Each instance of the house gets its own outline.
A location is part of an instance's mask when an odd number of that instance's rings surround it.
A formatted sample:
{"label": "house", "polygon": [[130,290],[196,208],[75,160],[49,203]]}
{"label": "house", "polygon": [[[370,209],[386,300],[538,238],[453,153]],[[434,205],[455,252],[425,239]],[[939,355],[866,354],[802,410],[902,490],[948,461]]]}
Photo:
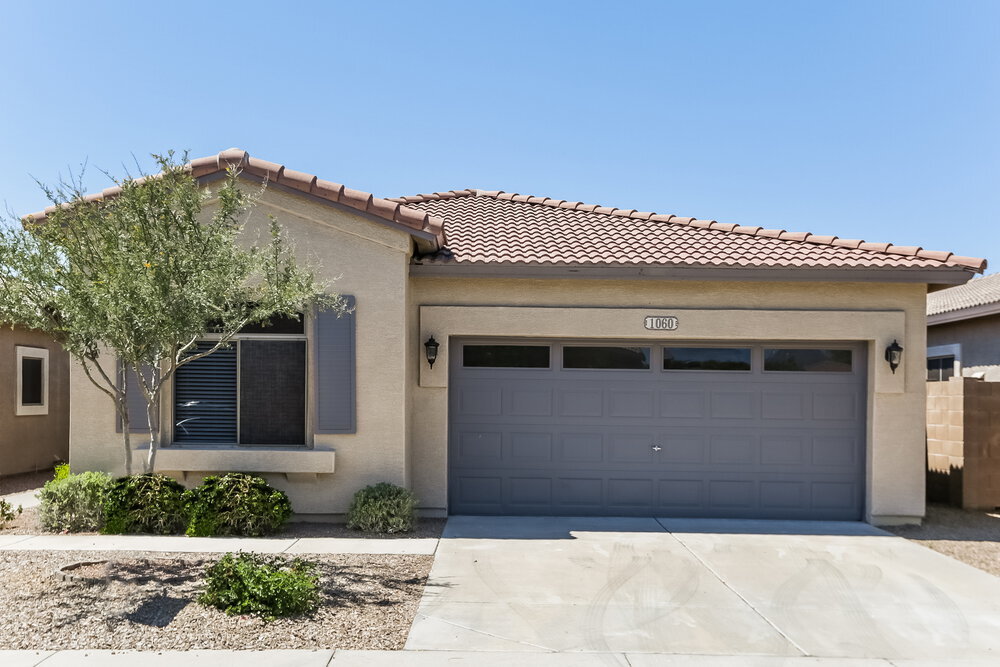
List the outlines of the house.
{"label": "house", "polygon": [[927,310],[927,360],[928,380],[946,380],[953,376],[980,377],[989,381],[1000,381],[1000,273],[977,278],[963,285],[934,292],[928,295]]}
{"label": "house", "polygon": [[69,440],[69,355],[56,343],[42,333],[17,326],[1,325],[0,330],[0,376],[8,390],[0,393],[0,477],[51,468],[55,462],[68,460]]}
{"label": "house", "polygon": [[929,294],[927,310],[927,359],[928,401],[927,412],[928,500],[945,502],[968,509],[994,509],[1000,506],[1000,274],[991,274],[960,285]]}
{"label": "house", "polygon": [[[248,224],[263,228],[273,213],[293,238],[300,256],[317,260],[356,307],[349,317],[306,312],[304,320],[246,332],[234,350],[208,357],[178,374],[162,408],[166,446],[159,452],[156,468],[191,483],[214,471],[260,472],[289,493],[297,513],[342,515],[358,488],[383,480],[413,488],[424,514],[637,515],[867,520],[879,524],[919,520],[924,512],[925,303],[928,286],[959,285],[985,268],[985,261],[942,252],[628,210],[495,191],[461,190],[385,200],[231,149],[190,163],[193,175],[209,186],[232,164],[246,180],[269,185]],[[71,464],[121,473],[120,441],[111,404],[74,368],[71,374]]]}

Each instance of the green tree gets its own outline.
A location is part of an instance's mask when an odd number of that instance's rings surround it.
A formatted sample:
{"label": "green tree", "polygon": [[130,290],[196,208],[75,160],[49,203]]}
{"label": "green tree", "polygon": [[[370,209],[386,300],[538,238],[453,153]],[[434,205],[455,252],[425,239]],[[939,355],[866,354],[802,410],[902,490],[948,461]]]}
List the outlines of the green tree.
{"label": "green tree", "polygon": [[[129,380],[137,382],[145,399],[149,440],[144,472],[152,472],[161,438],[159,407],[164,388],[177,369],[226,346],[243,327],[279,316],[296,317],[311,306],[344,311],[345,301],[318,282],[313,269],[298,265],[277,221],[271,218],[269,234],[252,236],[245,223],[260,194],[241,187],[233,168],[215,189],[200,186],[183,163],[170,152],[163,156],[154,155],[160,173],[113,181],[120,190],[114,197],[86,198],[79,178],[51,187],[40,185],[55,208],[41,222],[27,217],[20,226],[0,230],[0,320],[42,330],[64,346],[94,385],[110,398],[121,421],[126,473],[132,474],[132,450],[128,426],[141,417],[130,415],[126,398]],[[195,343],[213,333],[214,347],[198,352]]]}

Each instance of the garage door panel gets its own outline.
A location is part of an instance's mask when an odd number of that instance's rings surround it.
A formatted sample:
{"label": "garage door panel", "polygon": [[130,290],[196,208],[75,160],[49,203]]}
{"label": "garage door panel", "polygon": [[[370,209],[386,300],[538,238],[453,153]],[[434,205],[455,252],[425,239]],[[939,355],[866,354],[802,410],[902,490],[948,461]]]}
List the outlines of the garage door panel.
{"label": "garage door panel", "polygon": [[715,419],[755,419],[758,415],[759,394],[749,391],[712,391],[710,401],[710,418]]}
{"label": "garage door panel", "polygon": [[559,415],[565,417],[604,417],[604,393],[602,389],[592,389],[594,390],[562,391],[559,395]]}
{"label": "garage door panel", "polygon": [[552,399],[552,390],[531,390],[513,388],[505,390],[508,406],[504,414],[512,416],[540,416],[549,417],[553,416]]}
{"label": "garage door panel", "polygon": [[667,510],[669,514],[672,510],[688,510],[700,508],[704,505],[704,484],[702,480],[696,479],[660,479],[658,486],[658,498],[657,507],[662,510]]}
{"label": "garage door panel", "polygon": [[660,391],[659,396],[659,417],[682,419],[701,419],[706,417],[708,393],[703,389],[683,391]]}
{"label": "garage door panel", "polygon": [[608,416],[612,418],[652,418],[654,413],[654,390],[636,391],[613,390],[608,392]]}
{"label": "garage door panel", "polygon": [[688,371],[634,370],[559,370],[560,353],[555,350],[550,369],[465,369],[453,365],[450,390],[449,501],[452,513],[728,517],[806,519],[859,519],[863,508],[865,423],[865,355],[856,352],[853,373]]}
{"label": "garage door panel", "polygon": [[521,462],[529,462],[533,464],[546,463],[553,463],[552,434],[547,432],[539,433],[535,432],[527,433],[510,433],[510,461],[515,465]]}
{"label": "garage door panel", "polygon": [[756,464],[758,459],[756,439],[752,436],[723,435],[711,437],[709,461],[714,464],[732,464],[749,465]]}
{"label": "garage door panel", "polygon": [[652,504],[653,494],[653,480],[647,478],[643,479],[629,478],[610,478],[607,483],[607,505],[613,509],[634,509],[644,511],[648,511]]}

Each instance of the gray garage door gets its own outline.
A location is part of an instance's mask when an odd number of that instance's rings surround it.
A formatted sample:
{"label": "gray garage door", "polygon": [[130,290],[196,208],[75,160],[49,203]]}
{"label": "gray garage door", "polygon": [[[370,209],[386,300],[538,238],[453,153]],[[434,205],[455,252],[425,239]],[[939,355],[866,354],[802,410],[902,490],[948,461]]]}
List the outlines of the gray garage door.
{"label": "gray garage door", "polygon": [[831,343],[803,345],[780,343],[668,344],[587,342],[455,341],[450,374],[449,503],[452,514],[672,516],[860,520],[864,503],[866,376],[864,346]]}

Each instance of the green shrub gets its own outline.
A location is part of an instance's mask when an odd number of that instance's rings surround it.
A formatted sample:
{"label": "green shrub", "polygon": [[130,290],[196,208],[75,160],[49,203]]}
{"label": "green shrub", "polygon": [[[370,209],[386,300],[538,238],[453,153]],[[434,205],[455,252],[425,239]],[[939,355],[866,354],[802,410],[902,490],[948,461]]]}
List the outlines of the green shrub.
{"label": "green shrub", "polygon": [[347,517],[347,526],[358,530],[383,533],[407,532],[413,529],[415,522],[415,508],[417,501],[412,492],[404,488],[383,482],[363,488],[354,495]]}
{"label": "green shrub", "polygon": [[44,529],[55,532],[75,532],[99,530],[102,526],[104,497],[111,483],[111,476],[105,473],[90,471],[78,474],[70,474],[68,467],[59,467],[53,480],[46,483],[39,494],[40,502],[39,515],[41,524]]}
{"label": "green shrub", "polygon": [[168,476],[156,474],[143,474],[120,477],[109,486],[104,502],[104,524],[100,532],[107,534],[145,533],[166,534],[176,534],[184,531],[188,521],[183,494],[185,490],[183,486]]}
{"label": "green shrub", "polygon": [[275,556],[268,557],[251,553],[226,554],[207,570],[207,588],[197,597],[200,603],[218,608],[229,614],[254,614],[269,619],[305,614],[315,610],[319,603],[319,587],[314,564],[297,558],[289,562]]}
{"label": "green shrub", "polygon": [[19,515],[22,513],[23,509],[20,505],[15,508],[8,502],[6,500],[0,499],[0,530],[8,523],[14,520]]}
{"label": "green shrub", "polygon": [[228,473],[220,476],[207,476],[200,486],[184,493],[189,520],[186,532],[189,536],[239,535],[249,536],[261,536],[276,533],[292,514],[291,505],[285,493],[272,487],[261,477],[240,473]]}
{"label": "green shrub", "polygon": [[70,468],[69,464],[62,463],[54,466],[54,480],[61,480],[67,478],[70,474]]}

